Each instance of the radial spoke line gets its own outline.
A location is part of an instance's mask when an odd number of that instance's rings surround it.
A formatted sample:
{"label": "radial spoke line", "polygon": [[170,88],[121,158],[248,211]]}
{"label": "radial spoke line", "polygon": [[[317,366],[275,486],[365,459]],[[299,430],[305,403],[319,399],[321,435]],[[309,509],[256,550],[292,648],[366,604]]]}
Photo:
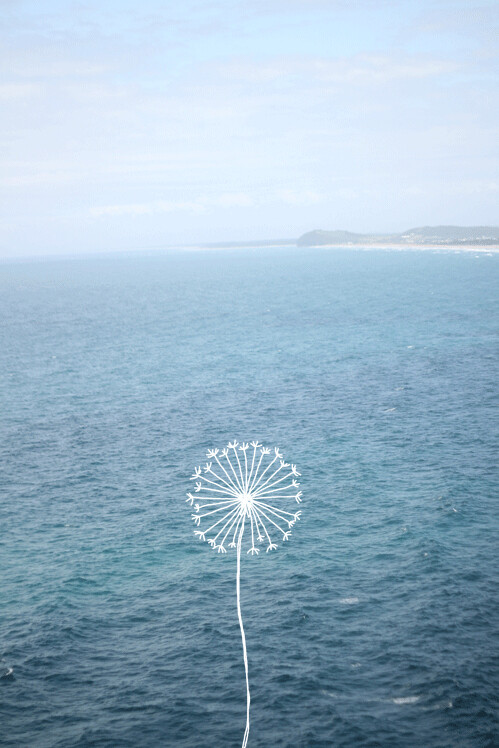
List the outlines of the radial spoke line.
{"label": "radial spoke line", "polygon": [[216,501],[220,500],[227,501],[232,501],[239,500],[238,497],[218,496],[208,496],[203,494],[200,492],[194,495],[195,500],[197,497],[201,501]]}
{"label": "radial spoke line", "polygon": [[215,542],[221,533],[222,534],[227,526],[231,521],[233,518],[234,513],[236,513],[236,515],[238,511],[238,507],[236,507],[233,511],[232,509],[231,515],[227,521],[214,538]]}
{"label": "radial spoke line", "polygon": [[292,517],[295,517],[295,514],[281,509],[265,503],[263,502],[258,501],[254,502],[259,506],[262,506],[267,508],[268,509],[275,510],[283,514],[286,514]]}
{"label": "radial spoke line", "polygon": [[217,455],[215,458],[217,462],[227,477],[229,481],[230,486],[237,492],[237,487],[234,483],[232,479],[225,468],[220,461]]}
{"label": "radial spoke line", "polygon": [[[276,485],[287,478],[291,475],[292,475],[292,472],[290,472],[273,483],[269,484],[268,485],[268,481],[267,481],[258,489],[257,494],[265,488],[268,490],[270,488],[275,485]],[[276,471],[275,475],[279,471]],[[271,476],[270,480],[273,476]]]}
{"label": "radial spoke line", "polygon": [[279,500],[283,499],[287,500],[296,498],[296,494],[272,496],[271,495],[263,494],[264,495],[259,495],[255,497],[254,496],[255,500],[267,499],[268,500]]}
{"label": "radial spoke line", "polygon": [[222,522],[230,515],[234,512],[237,511],[237,507],[230,511],[215,523],[209,528],[203,532],[206,534],[212,530],[219,524]]}
{"label": "radial spoke line", "polygon": [[[278,512],[277,512],[270,508],[266,506],[265,505],[265,509],[276,517],[282,521],[287,523],[289,528],[290,519],[289,521],[286,517],[281,516]],[[263,510],[262,505],[259,505],[259,509],[263,512]]]}
{"label": "radial spoke line", "polygon": [[263,528],[269,542],[269,546],[272,542],[270,536],[268,532],[265,524],[261,518],[257,508],[253,506],[252,510],[254,511],[255,515],[259,520]]}
{"label": "radial spoke line", "polygon": [[248,470],[247,457],[247,453],[246,455],[247,450],[245,448],[244,452],[245,468],[245,489],[246,493],[248,489]]}
{"label": "radial spoke line", "polygon": [[235,478],[240,491],[244,493],[244,490],[238,479],[237,475],[228,455],[229,454],[226,454],[226,458],[230,466]]}
{"label": "radial spoke line", "polygon": [[[254,482],[251,488],[252,491],[257,488],[257,487],[263,478],[265,474],[274,463],[277,459],[277,454],[273,459],[262,472],[260,476],[256,482]],[[255,474],[255,479],[257,476],[257,474]]]}
{"label": "radial spoke line", "polygon": [[282,465],[280,465],[278,469],[274,471],[274,473],[267,478],[264,483],[259,486],[260,487],[255,486],[256,493],[257,493],[263,489],[274,477],[276,475],[283,469]]}
{"label": "radial spoke line", "polygon": [[254,474],[253,480],[250,486],[250,493],[253,489],[253,485],[256,480],[258,476],[258,472],[260,468],[263,457],[263,453],[260,453],[260,456],[258,464],[256,470]]}
{"label": "radial spoke line", "polygon": [[236,514],[231,519],[230,524],[221,542],[222,546],[225,542],[227,537],[231,531],[234,526],[234,525],[240,516],[240,512]]}
{"label": "radial spoke line", "polygon": [[241,481],[241,485],[244,493],[244,483],[241,464],[239,458],[236,447],[232,447],[233,450],[238,464],[240,477]]}
{"label": "radial spoke line", "polygon": [[248,489],[252,477],[256,454],[256,447],[253,447],[253,454],[250,472],[248,477],[247,484]]}
{"label": "radial spoke line", "polygon": [[[221,492],[226,493],[233,497],[237,497],[237,493],[233,492],[234,491],[229,491],[218,485],[216,489],[207,487],[208,486],[201,486],[199,490],[202,491],[209,491],[213,492],[217,491]],[[216,485],[218,484],[213,484]]]}
{"label": "radial spoke line", "polygon": [[276,527],[278,528],[283,535],[286,535],[286,531],[285,531],[266,514],[264,510],[259,507],[258,511],[261,514]]}
{"label": "radial spoke line", "polygon": [[[201,515],[199,515],[200,520],[202,518],[219,512],[228,509],[230,505],[228,506],[223,506]],[[231,502],[231,506],[238,503],[236,500],[235,502]]]}
{"label": "radial spoke line", "polygon": [[293,483],[290,483],[290,484],[283,486],[279,488],[273,488],[267,487],[266,489],[263,485],[257,492],[258,493],[262,490],[267,491],[268,489],[269,493],[276,493],[285,490],[294,488]]}
{"label": "radial spoke line", "polygon": [[210,468],[209,472],[216,478],[220,481],[222,482],[229,488],[237,493],[237,489],[236,486],[234,486],[233,482],[229,483],[221,476],[220,476],[213,471],[214,470]]}
{"label": "radial spoke line", "polygon": [[[233,495],[237,495],[237,490],[229,488],[230,489],[225,489],[222,487],[217,483],[207,478],[203,475],[202,476],[198,476],[203,480],[204,480],[213,485],[217,486],[219,490],[232,493]],[[206,487],[202,487],[206,490],[210,490],[210,489]]]}
{"label": "radial spoke line", "polygon": [[216,506],[222,504],[223,504],[228,507],[231,504],[235,502],[233,501],[224,499],[224,500],[219,502],[211,499],[211,503],[198,505],[199,509],[209,507]]}
{"label": "radial spoke line", "polygon": [[261,539],[260,525],[264,529],[265,529],[262,521],[257,516],[254,505],[252,506],[250,510],[254,516],[256,529],[257,533],[257,539]]}
{"label": "radial spoke line", "polygon": [[235,542],[235,540],[241,520],[244,516],[244,512],[241,510],[239,514],[237,522],[234,533],[232,542],[236,543]]}

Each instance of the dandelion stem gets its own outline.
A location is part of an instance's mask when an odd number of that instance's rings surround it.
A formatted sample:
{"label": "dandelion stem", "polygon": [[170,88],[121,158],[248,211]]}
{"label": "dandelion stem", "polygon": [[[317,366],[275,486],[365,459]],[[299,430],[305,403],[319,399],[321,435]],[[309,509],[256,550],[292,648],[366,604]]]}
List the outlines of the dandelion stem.
{"label": "dandelion stem", "polygon": [[[250,730],[250,695],[249,672],[246,639],[241,610],[241,557],[244,532],[246,531],[245,551],[257,555],[261,549],[254,544],[268,542],[266,552],[277,549],[278,536],[273,543],[270,533],[275,536],[275,530],[282,534],[282,540],[287,541],[291,535],[291,529],[300,518],[301,511],[294,513],[283,508],[292,500],[301,503],[302,491],[293,492],[301,485],[292,476],[299,476],[296,466],[287,464],[282,454],[275,448],[273,457],[270,449],[261,445],[256,440],[249,443],[243,441],[238,450],[238,441],[230,442],[223,450],[209,449],[206,456],[210,461],[206,463],[203,476],[201,467],[195,467],[191,480],[195,481],[193,488],[194,493],[187,492],[187,500],[196,511],[191,516],[199,529],[193,533],[220,553],[226,553],[225,542],[229,539],[228,548],[237,548],[236,587],[237,611],[242,644],[246,689],[246,722],[241,748],[247,748]],[[250,535],[251,547],[248,551],[246,544]],[[239,451],[244,452],[244,462],[240,459]],[[251,444],[254,452],[247,456]],[[201,528],[213,521],[206,530]],[[256,450],[260,450],[258,459]]]}
{"label": "dandelion stem", "polygon": [[240,603],[240,577],[241,549],[242,539],[244,530],[245,516],[243,515],[241,527],[238,537],[237,546],[237,569],[236,580],[237,602],[238,617],[240,626],[243,651],[243,656],[245,668],[247,700],[247,707],[246,726],[242,744],[242,748],[246,748],[249,735],[250,721],[249,717],[250,709],[250,695],[248,669],[248,665],[245,634],[242,619]]}

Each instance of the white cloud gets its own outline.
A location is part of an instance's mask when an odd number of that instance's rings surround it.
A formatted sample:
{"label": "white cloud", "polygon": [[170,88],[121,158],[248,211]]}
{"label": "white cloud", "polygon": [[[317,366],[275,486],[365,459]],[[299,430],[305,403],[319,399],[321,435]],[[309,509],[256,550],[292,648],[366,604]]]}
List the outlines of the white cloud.
{"label": "white cloud", "polygon": [[206,206],[215,206],[224,208],[239,207],[247,208],[252,206],[256,203],[250,196],[244,193],[225,193],[220,195],[212,197],[201,198],[200,202]]}
{"label": "white cloud", "polygon": [[155,214],[185,212],[197,214],[205,212],[211,208],[246,208],[254,206],[254,201],[249,195],[242,193],[223,193],[218,195],[202,196],[192,201],[156,200],[146,203],[139,203],[98,206],[90,208],[90,215],[95,217],[110,216],[122,216],[126,215],[133,216],[153,215]]}
{"label": "white cloud", "polygon": [[35,95],[40,94],[41,90],[40,86],[32,83],[21,83],[11,82],[4,84],[0,84],[0,99],[11,100],[23,99]]}
{"label": "white cloud", "polygon": [[95,206],[90,209],[90,215],[94,217],[110,216],[109,217],[129,215],[134,216],[148,215],[177,212],[204,213],[218,209],[244,208],[248,209],[268,205],[305,206],[318,204],[328,199],[327,195],[310,190],[277,189],[269,191],[263,191],[258,194],[250,195],[246,193],[225,193],[199,196],[193,201],[179,201],[157,200],[146,203],[135,203],[99,206]]}
{"label": "white cloud", "polygon": [[204,206],[198,202],[167,201],[161,200],[148,203],[122,204],[101,206],[97,206],[90,209],[90,215],[94,217],[101,217],[105,216],[112,217],[155,215],[153,214],[182,212],[197,213],[204,211]]}
{"label": "white cloud", "polygon": [[218,73],[228,80],[250,83],[260,85],[281,83],[287,79],[294,83],[305,82],[309,85],[315,83],[336,83],[342,86],[356,84],[382,84],[399,79],[404,80],[432,78],[451,74],[463,67],[462,63],[443,59],[422,57],[418,55],[411,56],[399,54],[395,55],[358,55],[346,57],[298,59],[294,57],[281,58],[259,62],[240,60],[233,60],[218,66]]}
{"label": "white cloud", "polygon": [[[91,3],[48,4],[49,16],[32,0],[17,5],[3,29],[6,39],[0,59],[6,72],[0,85],[1,203],[15,245],[17,232],[38,241],[37,226],[60,223],[68,238],[74,230],[70,217],[79,216],[82,237],[87,221],[98,237],[109,229],[106,240],[126,236],[130,227],[142,235],[169,232],[200,241],[248,236],[260,226],[283,237],[290,226],[334,225],[336,221],[353,229],[387,222],[393,212],[404,223],[430,222],[422,215],[448,202],[447,222],[458,222],[465,207],[468,222],[487,223],[484,213],[497,210],[496,91],[493,66],[484,62],[475,27],[469,48],[465,45],[466,13],[459,13],[459,40],[456,44],[456,19],[446,22],[445,9],[460,3],[444,0],[437,18],[428,18],[428,31],[422,26],[432,0],[421,0],[420,27],[414,21],[419,11],[395,0],[349,3],[345,0],[259,0],[253,4],[223,0],[186,0],[186,5],[154,3],[143,12],[127,1],[120,12]],[[446,43],[439,46],[430,29],[432,21]]]}
{"label": "white cloud", "polygon": [[324,202],[327,198],[325,195],[313,190],[281,189],[270,195],[270,202],[280,202],[287,205],[298,206],[304,206],[315,205]]}

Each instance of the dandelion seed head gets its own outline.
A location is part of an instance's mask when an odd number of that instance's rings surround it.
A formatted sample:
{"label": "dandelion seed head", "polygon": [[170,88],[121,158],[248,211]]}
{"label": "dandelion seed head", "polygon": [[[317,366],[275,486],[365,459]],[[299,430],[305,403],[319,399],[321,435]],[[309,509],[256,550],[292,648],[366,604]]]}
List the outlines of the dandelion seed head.
{"label": "dandelion seed head", "polygon": [[[196,495],[195,514],[190,515],[198,528],[194,533],[199,539],[207,541],[218,553],[225,553],[227,548],[235,548],[238,542],[247,546],[247,554],[257,555],[262,547],[267,551],[277,549],[277,540],[288,541],[291,535],[290,529],[299,521],[301,513],[293,510],[293,505],[301,502],[302,491],[298,495],[294,489],[300,486],[294,478],[299,475],[295,465],[285,461],[284,456],[277,447],[270,449],[257,442],[238,442],[234,440],[222,449],[208,449],[206,455],[209,459],[203,469],[196,467],[191,477]],[[191,507],[195,500],[192,493],[187,493]]]}
{"label": "dandelion seed head", "polygon": [[237,495],[240,502],[241,508],[245,514],[249,516],[252,505],[253,507],[254,500],[253,495],[244,491]]}

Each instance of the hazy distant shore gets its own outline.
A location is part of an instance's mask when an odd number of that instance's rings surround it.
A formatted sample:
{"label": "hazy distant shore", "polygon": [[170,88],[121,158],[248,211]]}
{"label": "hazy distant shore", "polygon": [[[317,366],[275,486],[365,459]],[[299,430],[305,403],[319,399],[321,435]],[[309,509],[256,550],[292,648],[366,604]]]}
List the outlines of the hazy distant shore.
{"label": "hazy distant shore", "polygon": [[166,245],[153,248],[147,247],[142,248],[136,247],[80,253],[76,252],[67,253],[13,256],[9,255],[0,256],[0,264],[20,263],[34,261],[51,261],[55,260],[93,258],[97,256],[106,257],[125,255],[148,255],[165,252],[204,252],[226,250],[231,251],[244,250],[301,249],[305,251],[312,249],[366,251],[382,250],[391,251],[402,251],[465,252],[486,255],[499,254],[499,241],[488,244],[459,242],[455,243],[419,242],[395,242],[385,241],[343,242],[308,244],[292,239],[278,241],[267,240],[246,242],[230,242],[189,245]]}
{"label": "hazy distant shore", "polygon": [[332,244],[310,245],[310,248],[331,249],[373,250],[380,249],[404,251],[431,250],[473,252],[488,253],[492,252],[496,253],[499,252],[499,244],[491,245],[455,244],[417,244],[373,243],[367,243],[365,244]]}
{"label": "hazy distant shore", "polygon": [[434,244],[382,243],[368,242],[361,244],[349,244],[343,243],[339,244],[297,245],[297,243],[253,243],[245,243],[198,245],[189,246],[181,248],[187,251],[231,250],[250,249],[270,249],[274,248],[287,249],[323,249],[327,250],[342,249],[366,251],[376,250],[413,251],[427,250],[434,251],[453,251],[484,253],[499,253],[499,244],[490,245],[468,244]]}
{"label": "hazy distant shore", "polygon": [[296,240],[298,246],[340,246],[374,248],[410,249],[414,248],[431,249],[445,249],[470,251],[499,248],[499,226],[463,226],[439,225],[437,226],[422,226],[411,228],[399,233],[361,233],[342,230],[331,230],[315,229],[304,234]]}
{"label": "hazy distant shore", "polygon": [[371,250],[375,249],[402,250],[438,250],[495,253],[499,250],[499,226],[458,226],[440,225],[438,226],[422,226],[409,229],[401,233],[361,233],[342,230],[329,230],[315,229],[306,233],[295,239],[291,238],[271,240],[222,242],[207,244],[196,248],[200,249],[232,249],[258,247],[272,247],[333,248]]}

